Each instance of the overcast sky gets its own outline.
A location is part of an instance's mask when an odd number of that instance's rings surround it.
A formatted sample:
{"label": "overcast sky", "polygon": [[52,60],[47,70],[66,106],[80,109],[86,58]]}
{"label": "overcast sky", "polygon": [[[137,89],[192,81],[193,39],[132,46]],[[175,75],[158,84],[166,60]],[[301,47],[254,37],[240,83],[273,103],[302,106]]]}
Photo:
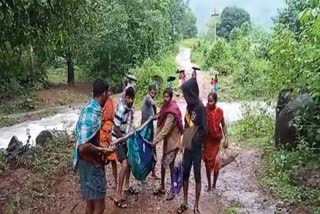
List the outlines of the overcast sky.
{"label": "overcast sky", "polygon": [[272,17],[277,16],[277,9],[285,7],[285,0],[269,0],[265,1],[261,0],[190,0],[189,4],[192,10],[197,18],[197,22],[198,30],[201,32],[205,31],[208,22],[211,14],[212,14],[215,7],[221,13],[224,7],[229,6],[237,6],[242,8],[249,12],[251,16],[252,21],[256,24],[261,26],[267,29],[272,27]]}

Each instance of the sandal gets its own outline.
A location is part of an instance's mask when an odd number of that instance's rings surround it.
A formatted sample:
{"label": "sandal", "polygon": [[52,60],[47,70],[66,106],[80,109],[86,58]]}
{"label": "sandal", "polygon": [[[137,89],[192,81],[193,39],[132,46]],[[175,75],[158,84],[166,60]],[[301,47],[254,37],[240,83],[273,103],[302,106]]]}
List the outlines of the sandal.
{"label": "sandal", "polygon": [[161,178],[156,175],[151,175],[151,177],[155,180],[161,180],[159,179]]}
{"label": "sandal", "polygon": [[198,208],[195,208],[194,210],[194,214],[201,214]]}
{"label": "sandal", "polygon": [[176,195],[176,194],[171,191],[168,193],[168,195],[166,199],[168,201],[170,201],[174,199]]}
{"label": "sandal", "polygon": [[178,214],[181,214],[188,210],[188,206],[184,204],[181,204],[177,211]]}
{"label": "sandal", "polygon": [[139,194],[139,191],[138,190],[133,188],[134,187],[130,187],[128,190],[124,190],[125,193],[131,195],[135,195]]}
{"label": "sandal", "polygon": [[166,194],[165,193],[165,190],[160,188],[157,189],[153,192],[155,196],[162,195]]}
{"label": "sandal", "polygon": [[127,200],[122,199],[118,201],[115,201],[114,199],[114,204],[119,208],[123,209],[128,207],[128,205],[126,201]]}

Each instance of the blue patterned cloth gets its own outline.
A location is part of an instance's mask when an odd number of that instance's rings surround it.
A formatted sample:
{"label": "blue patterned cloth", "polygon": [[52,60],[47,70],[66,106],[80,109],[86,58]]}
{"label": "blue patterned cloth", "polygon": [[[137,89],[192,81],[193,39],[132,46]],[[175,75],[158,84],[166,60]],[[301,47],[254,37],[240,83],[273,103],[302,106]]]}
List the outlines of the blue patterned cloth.
{"label": "blue patterned cloth", "polygon": [[76,125],[76,145],[73,152],[73,165],[75,170],[77,170],[78,158],[78,148],[81,144],[89,142],[96,134],[100,129],[101,125],[102,115],[102,109],[100,105],[95,99],[91,99],[85,106],[82,110],[80,114],[79,119]]}
{"label": "blue patterned cloth", "polygon": [[104,165],[98,164],[93,164],[90,162],[83,160],[80,159],[78,162],[78,168],[80,179],[80,189],[82,197],[86,200],[92,200],[103,199],[105,198],[106,190],[106,179]]}
{"label": "blue patterned cloth", "polygon": [[156,157],[155,148],[150,144],[152,140],[154,131],[153,124],[153,120],[151,120],[145,128],[140,131],[136,131],[127,141],[127,146],[128,150],[127,154],[130,167],[131,167],[132,173],[137,180],[143,181],[152,170],[156,162]]}

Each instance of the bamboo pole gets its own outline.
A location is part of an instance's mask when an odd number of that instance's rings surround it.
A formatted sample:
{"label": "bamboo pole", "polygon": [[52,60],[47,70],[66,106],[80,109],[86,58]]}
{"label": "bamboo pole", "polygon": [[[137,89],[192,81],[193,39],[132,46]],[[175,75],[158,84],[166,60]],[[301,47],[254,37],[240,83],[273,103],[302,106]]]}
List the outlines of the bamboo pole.
{"label": "bamboo pole", "polygon": [[151,123],[151,121],[156,119],[156,117],[150,117],[144,124],[137,129],[134,130],[128,133],[124,136],[110,143],[110,145],[107,149],[107,151],[113,151],[119,146],[127,141],[127,139],[131,137],[136,131],[140,131],[144,129],[148,124],[150,121]]}

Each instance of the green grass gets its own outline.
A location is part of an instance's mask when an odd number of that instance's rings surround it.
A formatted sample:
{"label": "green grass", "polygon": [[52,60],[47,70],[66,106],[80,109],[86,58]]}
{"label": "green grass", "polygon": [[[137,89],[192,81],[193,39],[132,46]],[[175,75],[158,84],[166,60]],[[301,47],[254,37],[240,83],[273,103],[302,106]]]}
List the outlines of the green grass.
{"label": "green grass", "polygon": [[[242,145],[257,148],[263,151],[263,158],[262,163],[257,172],[261,185],[277,197],[281,199],[300,204],[315,210],[320,207],[320,187],[316,188],[313,188],[305,186],[305,182],[302,184],[297,183],[298,174],[303,170],[307,173],[320,169],[320,161],[318,156],[313,150],[301,143],[295,151],[290,152],[286,150],[276,149],[273,139],[274,127],[274,122],[272,118],[266,114],[263,108],[256,108],[254,109],[247,107],[244,112],[244,118],[231,125],[230,135],[238,140]],[[305,174],[307,179],[308,174]]]}
{"label": "green grass", "polygon": [[60,135],[45,144],[47,145],[43,147],[35,147],[33,150],[33,154],[32,161],[28,163],[34,169],[38,172],[41,172],[47,175],[58,167],[64,166],[62,167],[71,169],[70,156],[73,148],[72,139],[66,132],[60,134]]}
{"label": "green grass", "polygon": [[312,210],[316,210],[320,208],[320,188],[308,187],[305,182],[300,183],[297,181],[300,170],[304,170],[304,179],[308,178],[310,172],[319,170],[319,166],[320,164],[318,156],[307,147],[301,144],[301,147],[294,151],[290,152],[283,150],[278,150],[272,147],[264,149],[265,157],[263,161],[262,166],[258,174],[260,178],[261,184],[268,188],[272,193],[284,200],[288,200],[295,203],[304,205]]}
{"label": "green grass", "polygon": [[23,112],[32,111],[38,109],[40,104],[35,98],[32,94],[33,93],[28,93],[28,94],[17,97],[13,99],[10,99],[5,101],[0,104],[0,116],[2,115],[6,115],[15,113],[19,113]]}
{"label": "green grass", "polygon": [[[51,83],[62,84],[60,83],[66,84],[67,82],[67,76],[66,67],[62,66],[55,68],[54,67],[50,67],[47,71],[47,73],[48,81]],[[82,80],[86,80],[90,78],[86,75],[86,72],[80,68],[81,67],[75,65],[74,67],[75,71],[75,80],[77,81]]]}
{"label": "green grass", "polygon": [[225,208],[224,213],[225,214],[237,214],[239,213],[238,210],[241,206],[241,205],[238,201],[232,200],[228,206],[228,207]]}
{"label": "green grass", "polygon": [[224,212],[224,214],[237,214],[238,212],[237,213],[237,208],[231,207],[227,207]]}
{"label": "green grass", "polygon": [[227,75],[229,76],[219,76],[219,85],[220,89],[219,98],[221,101],[228,101],[243,100],[244,98],[241,87],[238,85],[235,79],[232,75]]}
{"label": "green grass", "polygon": [[192,48],[192,49],[196,47],[201,40],[202,42],[202,39],[196,38],[191,38],[189,39],[185,39],[180,41],[179,44],[180,46],[188,48]]}
{"label": "green grass", "polygon": [[274,128],[273,130],[274,123],[273,119],[268,113],[266,108],[261,106],[242,105],[243,111],[243,118],[232,125],[230,131],[230,135],[235,138],[239,141],[247,145],[261,147],[259,148],[263,148],[266,146],[270,145],[271,136],[273,136]]}

